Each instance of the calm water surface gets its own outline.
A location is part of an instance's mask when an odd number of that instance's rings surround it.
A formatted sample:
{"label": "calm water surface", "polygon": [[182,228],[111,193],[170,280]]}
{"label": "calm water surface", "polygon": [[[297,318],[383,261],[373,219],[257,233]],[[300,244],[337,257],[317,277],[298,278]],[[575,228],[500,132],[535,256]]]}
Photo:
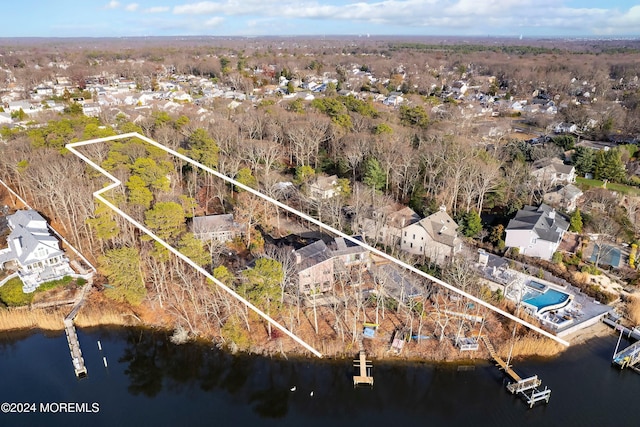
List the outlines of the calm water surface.
{"label": "calm water surface", "polygon": [[[95,426],[163,425],[190,426],[415,426],[635,426],[640,424],[630,409],[636,407],[640,391],[640,375],[611,368],[610,361],[617,337],[613,335],[571,348],[558,359],[517,361],[514,368],[523,376],[537,374],[553,392],[549,406],[543,404],[532,409],[504,389],[502,373],[489,363],[472,366],[414,364],[374,364],[375,388],[353,389],[350,362],[286,361],[231,355],[200,345],[173,346],[162,333],[129,329],[78,330],[89,374],[87,379],[75,380],[64,333],[5,334],[0,336],[0,402],[98,402],[99,413],[65,414],[0,414],[0,425]],[[108,368],[103,367],[102,356],[107,356]],[[101,340],[103,351],[97,350],[97,340]]]}

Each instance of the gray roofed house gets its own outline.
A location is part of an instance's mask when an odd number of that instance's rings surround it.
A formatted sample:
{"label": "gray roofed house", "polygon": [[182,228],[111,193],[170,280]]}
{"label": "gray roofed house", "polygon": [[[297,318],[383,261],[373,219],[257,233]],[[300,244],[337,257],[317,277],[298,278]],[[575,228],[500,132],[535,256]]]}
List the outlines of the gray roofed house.
{"label": "gray roofed house", "polygon": [[553,254],[558,248],[564,234],[568,230],[569,224],[564,218],[556,213],[555,210],[546,204],[543,204],[538,207],[530,206],[526,206],[517,212],[515,217],[511,219],[506,229],[506,234],[505,243],[506,247],[514,247],[519,248],[520,254],[550,260]]}
{"label": "gray roofed house", "polygon": [[205,241],[215,240],[222,242],[232,241],[234,238],[242,235],[245,229],[243,225],[235,222],[232,214],[224,214],[220,215],[211,215],[196,217],[192,218],[191,230],[198,239]]}
{"label": "gray roofed house", "polygon": [[406,252],[417,255],[424,255],[436,263],[441,264],[461,250],[462,243],[457,234],[458,225],[442,207],[439,211],[415,223],[403,228],[400,247]]}
{"label": "gray roofed house", "polygon": [[424,294],[425,287],[417,276],[411,274],[406,270],[393,264],[382,264],[376,268],[374,274],[380,285],[374,292],[380,292],[404,304],[410,300]]}
{"label": "gray roofed house", "polygon": [[332,288],[334,277],[334,263],[331,251],[321,239],[313,243],[295,251],[295,255],[298,274],[298,281],[299,288],[302,293],[307,294],[314,292],[326,292]]}
{"label": "gray roofed house", "polygon": [[579,188],[572,184],[557,188],[553,191],[548,192],[543,196],[544,202],[550,205],[556,206],[567,212],[572,212],[576,209],[577,201],[584,193]]}
{"label": "gray roofed house", "polygon": [[[336,275],[344,278],[351,284],[360,284],[363,280],[364,272],[370,267],[371,261],[368,250],[356,243],[342,237],[336,237],[328,246],[321,239],[294,252],[298,274],[298,282],[301,293],[306,294],[329,291],[333,286]],[[362,241],[361,236],[353,236],[357,240]]]}
{"label": "gray roofed house", "polygon": [[560,159],[554,158],[550,159],[546,158],[534,162],[532,166],[533,168],[531,175],[540,183],[554,185],[567,184],[575,182],[576,176],[575,167],[571,165],[565,165]]}
{"label": "gray roofed house", "polygon": [[66,275],[73,274],[68,261],[60,247],[59,240],[50,234],[46,221],[40,214],[33,210],[20,210],[6,218],[11,232],[7,238],[8,248],[0,250],[0,267],[5,268],[16,268],[23,283],[23,289],[25,293],[32,292],[41,284],[47,281],[58,279]]}

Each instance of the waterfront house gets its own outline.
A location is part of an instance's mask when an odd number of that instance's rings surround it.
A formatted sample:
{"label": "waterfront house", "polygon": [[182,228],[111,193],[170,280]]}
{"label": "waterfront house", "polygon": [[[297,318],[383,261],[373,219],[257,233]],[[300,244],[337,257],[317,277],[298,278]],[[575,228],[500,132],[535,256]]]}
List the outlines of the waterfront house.
{"label": "waterfront house", "polygon": [[298,286],[302,294],[315,294],[328,291],[332,288],[334,279],[334,262],[330,250],[321,239],[294,252],[298,276]]}
{"label": "waterfront house", "polygon": [[27,293],[32,292],[44,282],[58,279],[73,273],[68,260],[61,249],[59,240],[50,233],[45,219],[36,210],[20,210],[6,218],[11,232],[7,238],[8,248],[0,250],[0,268],[17,271],[23,283],[23,291]]}
{"label": "waterfront house", "polygon": [[448,215],[442,206],[439,211],[413,224],[407,226],[402,229],[402,234],[400,248],[404,251],[416,255],[424,255],[432,261],[439,264],[443,264],[455,254],[461,250],[461,241],[457,234],[458,224]]}
{"label": "waterfront house", "polygon": [[569,224],[563,217],[557,214],[555,210],[546,204],[543,204],[538,207],[530,206],[526,206],[517,212],[515,217],[511,219],[506,229],[506,234],[505,243],[506,247],[518,248],[520,253],[527,256],[536,257],[547,260],[551,259],[554,252],[556,252],[565,232],[568,230]]}
{"label": "waterfront house", "polygon": [[[337,277],[344,280],[353,285],[362,284],[366,273],[371,265],[371,258],[368,250],[356,243],[341,237],[337,237],[328,245],[320,240],[294,251],[298,276],[299,289],[302,294],[319,294],[331,290]],[[362,240],[360,236],[353,236],[357,240]]]}

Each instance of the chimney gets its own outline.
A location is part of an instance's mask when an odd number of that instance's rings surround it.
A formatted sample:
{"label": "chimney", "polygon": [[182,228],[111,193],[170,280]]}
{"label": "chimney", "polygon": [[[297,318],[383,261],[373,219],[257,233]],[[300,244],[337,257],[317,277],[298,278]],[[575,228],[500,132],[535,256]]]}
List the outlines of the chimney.
{"label": "chimney", "polygon": [[549,212],[548,217],[551,219],[555,219],[555,213],[556,215],[555,209],[553,209]]}
{"label": "chimney", "polygon": [[482,249],[480,249],[478,250],[479,254],[479,263],[480,265],[485,267],[487,266],[489,257],[487,252]]}
{"label": "chimney", "polygon": [[443,204],[439,206],[439,211],[446,212],[446,206]]}

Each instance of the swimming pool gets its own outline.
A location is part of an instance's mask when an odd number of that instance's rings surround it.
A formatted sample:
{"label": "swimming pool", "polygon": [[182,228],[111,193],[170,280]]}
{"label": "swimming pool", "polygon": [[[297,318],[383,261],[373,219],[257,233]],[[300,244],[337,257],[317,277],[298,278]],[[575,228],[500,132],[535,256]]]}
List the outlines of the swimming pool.
{"label": "swimming pool", "polygon": [[570,295],[553,289],[547,289],[546,292],[537,295],[527,299],[524,299],[523,302],[527,304],[536,308],[536,312],[540,314],[547,309],[556,308],[560,308],[563,304],[568,302]]}

